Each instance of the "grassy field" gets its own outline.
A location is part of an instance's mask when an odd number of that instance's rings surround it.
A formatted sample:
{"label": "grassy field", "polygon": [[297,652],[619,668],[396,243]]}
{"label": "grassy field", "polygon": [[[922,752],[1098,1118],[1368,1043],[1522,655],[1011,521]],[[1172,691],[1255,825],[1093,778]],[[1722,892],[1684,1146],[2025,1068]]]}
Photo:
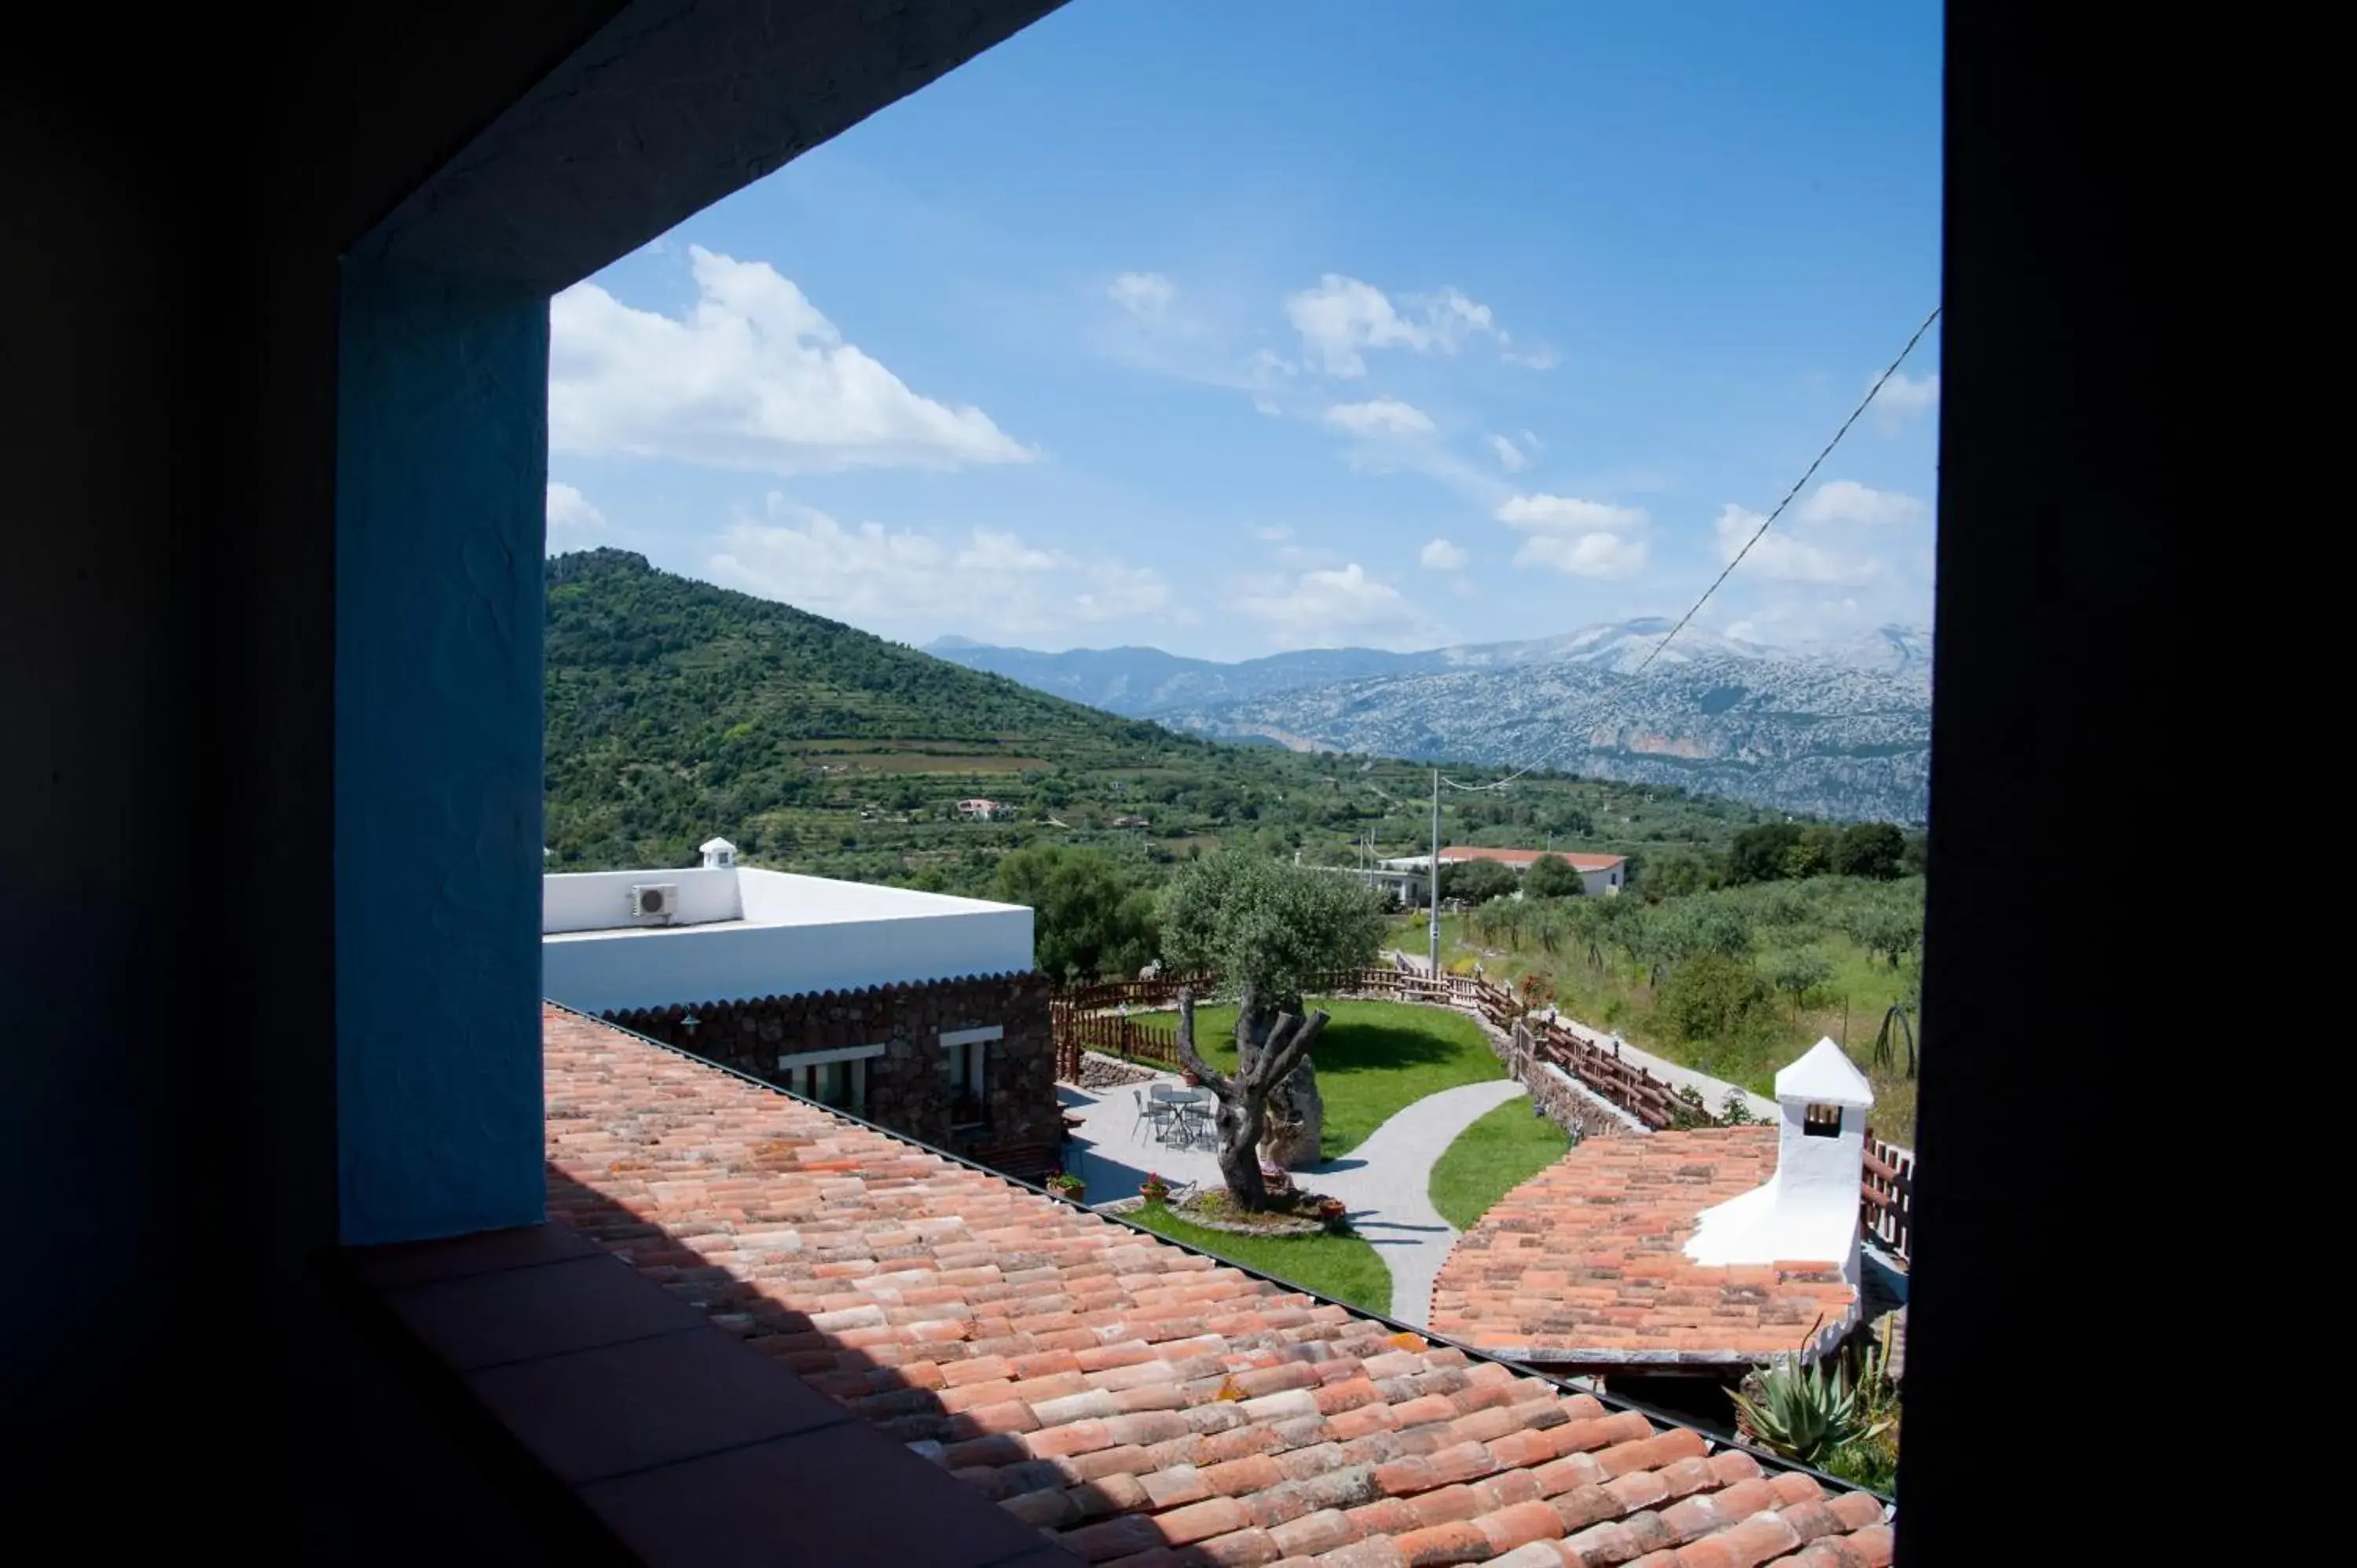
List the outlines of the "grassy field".
{"label": "grassy field", "polygon": [[[1501,1079],[1506,1072],[1471,1018],[1436,1008],[1379,1001],[1317,1000],[1332,1016],[1315,1051],[1318,1079],[1326,1107],[1321,1151],[1328,1159],[1342,1156],[1366,1139],[1384,1120],[1423,1096],[1461,1085]],[[1232,1071],[1235,1062],[1233,1006],[1207,1006],[1197,1009],[1198,1045],[1211,1066]],[[1140,1021],[1175,1026],[1176,1013],[1140,1015]]]}
{"label": "grassy field", "polygon": [[1218,1255],[1370,1312],[1389,1313],[1392,1284],[1388,1270],[1371,1244],[1355,1235],[1325,1234],[1308,1237],[1254,1237],[1210,1230],[1180,1219],[1160,1205],[1147,1205],[1126,1217],[1162,1236]]}
{"label": "grassy field", "polygon": [[1462,1133],[1432,1169],[1428,1190],[1435,1208],[1459,1230],[1469,1230],[1506,1193],[1560,1158],[1571,1147],[1566,1134],[1552,1122],[1534,1114],[1530,1101],[1518,1098],[1491,1111]]}
{"label": "grassy field", "polygon": [[[1834,972],[1795,1009],[1789,995],[1778,999],[1783,1023],[1772,1036],[1730,1041],[1682,1039],[1659,1026],[1653,1015],[1652,993],[1642,969],[1608,950],[1598,963],[1571,946],[1551,954],[1532,940],[1484,942],[1473,938],[1461,913],[1443,918],[1443,961],[1451,967],[1478,960],[1489,979],[1512,983],[1534,971],[1551,981],[1562,1012],[1589,1026],[1614,1031],[1645,1050],[1762,1094],[1771,1094],[1773,1075],[1821,1037],[1833,1037],[1869,1078],[1877,1096],[1869,1122],[1878,1136],[1911,1146],[1914,1138],[1917,1084],[1900,1070],[1902,1060],[1885,1069],[1871,1063],[1871,1047],[1885,1010],[1907,990],[1906,975],[1835,931],[1813,931],[1805,945],[1830,960]],[[1427,945],[1424,917],[1418,913],[1395,919],[1389,944],[1420,955]],[[1765,973],[1786,945],[1770,930],[1750,961]]]}

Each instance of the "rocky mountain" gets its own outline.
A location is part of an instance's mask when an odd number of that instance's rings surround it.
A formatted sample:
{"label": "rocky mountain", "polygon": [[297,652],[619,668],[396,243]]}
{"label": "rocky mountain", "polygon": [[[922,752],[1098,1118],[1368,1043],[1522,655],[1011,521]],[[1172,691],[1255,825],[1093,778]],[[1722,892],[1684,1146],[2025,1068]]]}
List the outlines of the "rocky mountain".
{"label": "rocky mountain", "polygon": [[1040,691],[1129,716],[1141,717],[1344,680],[1440,668],[1434,654],[1401,654],[1365,649],[1325,650],[1286,653],[1233,663],[1173,655],[1153,648],[1129,647],[1051,653],[980,644],[958,638],[943,638],[925,646],[923,651],[974,670],[1002,675]]}
{"label": "rocky mountain", "polygon": [[1544,757],[1552,768],[1605,779],[1668,783],[1798,812],[1920,822],[1927,812],[1931,648],[1928,629],[1893,625],[1858,638],[1776,647],[1687,628],[1640,676],[1632,673],[1671,628],[1666,620],[1645,618],[1590,627],[1560,637],[1400,653],[1359,649],[1286,653],[1230,665],[1140,648],[1047,654],[951,642],[928,650],[1065,696],[1211,737],[1407,758],[1518,766]]}
{"label": "rocky mountain", "polygon": [[922,650],[972,669],[1000,674],[1045,692],[1131,716],[1157,716],[1306,688],[1376,677],[1573,663],[1631,673],[1652,655],[1655,671],[1728,659],[1798,662],[1871,671],[1928,681],[1931,634],[1924,628],[1890,626],[1855,639],[1792,646],[1769,645],[1689,627],[1665,650],[1660,644],[1674,624],[1662,617],[1594,625],[1561,636],[1403,652],[1361,648],[1298,650],[1233,662],[1175,655],[1146,646],[1048,653],[944,636]]}

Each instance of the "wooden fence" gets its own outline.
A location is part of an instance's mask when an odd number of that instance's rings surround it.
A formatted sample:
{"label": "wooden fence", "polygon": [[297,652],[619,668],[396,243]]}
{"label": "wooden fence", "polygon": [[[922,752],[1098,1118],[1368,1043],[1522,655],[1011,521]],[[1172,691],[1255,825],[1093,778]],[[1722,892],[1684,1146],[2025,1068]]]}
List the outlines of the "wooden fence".
{"label": "wooden fence", "polygon": [[[1556,1066],[1595,1093],[1655,1131],[1716,1122],[1717,1113],[1681,1098],[1666,1081],[1555,1021],[1534,1017],[1509,987],[1480,978],[1429,974],[1395,964],[1318,975],[1313,988],[1320,994],[1346,994],[1443,1006],[1476,1014],[1496,1029],[1512,1036],[1532,1058]],[[1179,989],[1192,987],[1200,997],[1214,989],[1214,981],[1200,974],[1073,987],[1059,993],[1051,1008],[1059,1078],[1076,1080],[1082,1051],[1092,1050],[1178,1068],[1176,1028],[1138,1024],[1119,1009],[1157,1010],[1175,1006]],[[1904,1262],[1911,1258],[1912,1160],[1876,1137],[1867,1131],[1861,1188],[1861,1214],[1866,1234]]]}
{"label": "wooden fence", "polygon": [[1867,1234],[1904,1262],[1911,1261],[1911,1194],[1914,1160],[1873,1135],[1870,1129],[1867,1132],[1862,1182],[1862,1217]]}
{"label": "wooden fence", "polygon": [[1080,1012],[1060,1002],[1051,1008],[1051,1026],[1056,1048],[1058,1079],[1076,1082],[1082,1052],[1092,1050],[1113,1056],[1142,1059],[1177,1069],[1179,1066],[1176,1027],[1146,1025],[1117,1014]]}

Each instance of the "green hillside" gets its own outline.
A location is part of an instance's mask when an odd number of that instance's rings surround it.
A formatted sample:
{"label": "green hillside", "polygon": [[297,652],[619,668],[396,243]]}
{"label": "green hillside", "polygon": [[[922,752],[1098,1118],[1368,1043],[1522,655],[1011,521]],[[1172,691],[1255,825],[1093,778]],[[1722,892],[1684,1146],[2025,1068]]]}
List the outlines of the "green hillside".
{"label": "green hillside", "polygon": [[[1245,842],[1319,863],[1355,864],[1357,840],[1371,828],[1383,854],[1415,853],[1428,837],[1428,771],[1413,765],[1206,742],[1074,704],[777,603],[657,571],[638,555],[608,548],[547,561],[546,826],[552,870],[693,864],[697,842],[718,832],[759,865],[980,893],[1006,851],[1035,842],[1095,843],[1147,870],[1222,843]],[[1664,789],[1534,774],[1502,792],[1449,797],[1443,832],[1451,840],[1612,850],[1649,858],[1678,844],[1720,850],[1739,829],[1771,817],[1756,808]],[[1013,807],[1009,821],[960,821],[953,803],[977,794]],[[1502,770],[1458,768],[1452,778],[1497,778]],[[1120,816],[1145,817],[1146,826],[1114,827]]]}

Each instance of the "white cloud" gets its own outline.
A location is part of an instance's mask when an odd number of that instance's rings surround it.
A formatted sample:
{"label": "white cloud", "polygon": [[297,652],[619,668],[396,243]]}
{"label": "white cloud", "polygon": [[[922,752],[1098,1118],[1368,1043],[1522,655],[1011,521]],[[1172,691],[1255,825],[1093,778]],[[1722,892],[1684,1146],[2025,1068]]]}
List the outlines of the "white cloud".
{"label": "white cloud", "polygon": [[892,635],[921,639],[950,630],[1037,636],[1165,610],[1172,600],[1168,585],[1157,571],[1108,559],[1087,560],[1028,542],[1014,533],[976,528],[959,537],[912,530],[894,531],[872,521],[847,528],[829,514],[793,504],[773,493],[762,519],[741,516],[719,536],[707,564],[716,579],[795,606]]}
{"label": "white cloud", "polygon": [[1258,540],[1269,542],[1280,542],[1291,538],[1294,531],[1290,527],[1280,525],[1269,525],[1256,528],[1254,533]]}
{"label": "white cloud", "polygon": [[1498,519],[1529,534],[1514,557],[1514,564],[1546,566],[1572,575],[1602,579],[1625,578],[1642,569],[1647,558],[1647,544],[1640,535],[1648,527],[1649,518],[1643,510],[1569,497],[1534,494],[1511,497],[1497,509]]}
{"label": "white cloud", "polygon": [[1437,433],[1434,422],[1422,411],[1400,400],[1386,396],[1362,403],[1330,405],[1323,416],[1326,423],[1362,437],[1426,435]]}
{"label": "white cloud", "polygon": [[1493,433],[1486,438],[1501,465],[1508,473],[1518,472],[1528,466],[1529,456],[1512,438]]}
{"label": "white cloud", "polygon": [[1422,547],[1418,558],[1421,564],[1427,569],[1443,572],[1458,572],[1469,563],[1469,555],[1467,551],[1447,540],[1436,538]]}
{"label": "white cloud", "polygon": [[1315,287],[1290,295],[1286,302],[1286,316],[1302,338],[1306,355],[1330,377],[1357,378],[1367,373],[1362,349],[1400,348],[1417,352],[1453,353],[1469,336],[1499,334],[1491,311],[1451,286],[1424,296],[1402,296],[1405,312],[1383,291],[1357,279],[1328,272]]}
{"label": "white cloud", "polygon": [[546,486],[546,551],[552,554],[583,547],[609,531],[607,519],[576,486],[552,480]]}
{"label": "white cloud", "polygon": [[1892,376],[1875,395],[1873,408],[1878,427],[1886,434],[1894,433],[1917,417],[1937,407],[1941,379],[1935,371],[1916,379],[1902,372]]}
{"label": "white cloud", "polygon": [[1520,367],[1538,371],[1551,370],[1560,363],[1560,355],[1551,348],[1543,346],[1530,350],[1518,350],[1508,349],[1501,351],[1501,357],[1506,362]]}
{"label": "white cloud", "polygon": [[919,394],[843,336],[792,283],[761,262],[746,263],[694,247],[689,251],[699,299],[679,318],[626,306],[594,283],[579,283],[551,303],[550,443],[558,451],[664,458],[720,467],[786,474],[894,467],[937,468],[1031,460],[1038,455],[1005,434],[977,406],[954,407]]}
{"label": "white cloud", "polygon": [[1334,565],[1340,559],[1339,553],[1329,546],[1283,543],[1270,553],[1271,562],[1286,571]]}
{"label": "white cloud", "polygon": [[[1822,485],[1790,512],[1788,520],[1760,537],[1744,558],[1743,574],[1779,583],[1853,589],[1883,584],[1903,594],[1908,562],[1928,546],[1929,505],[1918,498],[1841,479]],[[1731,503],[1723,506],[1714,526],[1714,537],[1721,562],[1731,562],[1764,520],[1764,514]],[[1910,608],[1891,612],[1901,617],[1921,613],[1919,595]]]}
{"label": "white cloud", "polygon": [[1851,524],[1872,528],[1899,527],[1929,520],[1931,508],[1920,499],[1899,492],[1874,489],[1853,481],[1842,480],[1823,484],[1795,509],[1795,519],[1805,524]]}
{"label": "white cloud", "polygon": [[1397,589],[1368,575],[1360,564],[1352,563],[1341,567],[1307,571],[1294,577],[1265,577],[1248,580],[1233,602],[1243,616],[1265,626],[1273,643],[1291,648],[1355,645],[1413,647],[1428,645],[1434,631],[1417,607]]}
{"label": "white cloud", "polygon": [[[1826,585],[1857,585],[1871,580],[1878,572],[1872,557],[1853,554],[1785,532],[1771,531],[1754,543],[1744,559],[1743,572],[1777,582]],[[1724,506],[1714,525],[1714,535],[1722,563],[1732,562],[1766,515],[1730,503]]]}
{"label": "white cloud", "polygon": [[1496,514],[1500,520],[1520,529],[1565,532],[1622,531],[1644,527],[1648,515],[1641,509],[1620,507],[1602,502],[1544,494],[1512,496],[1499,507]]}
{"label": "white cloud", "polygon": [[1633,575],[1644,566],[1648,552],[1642,540],[1631,540],[1608,531],[1577,534],[1539,533],[1526,539],[1513,559],[1516,565],[1544,565],[1576,576],[1603,579],[1620,579]]}
{"label": "white cloud", "polygon": [[1135,316],[1158,316],[1168,308],[1176,293],[1175,286],[1166,275],[1153,272],[1124,272],[1108,287],[1108,295],[1126,311]]}

